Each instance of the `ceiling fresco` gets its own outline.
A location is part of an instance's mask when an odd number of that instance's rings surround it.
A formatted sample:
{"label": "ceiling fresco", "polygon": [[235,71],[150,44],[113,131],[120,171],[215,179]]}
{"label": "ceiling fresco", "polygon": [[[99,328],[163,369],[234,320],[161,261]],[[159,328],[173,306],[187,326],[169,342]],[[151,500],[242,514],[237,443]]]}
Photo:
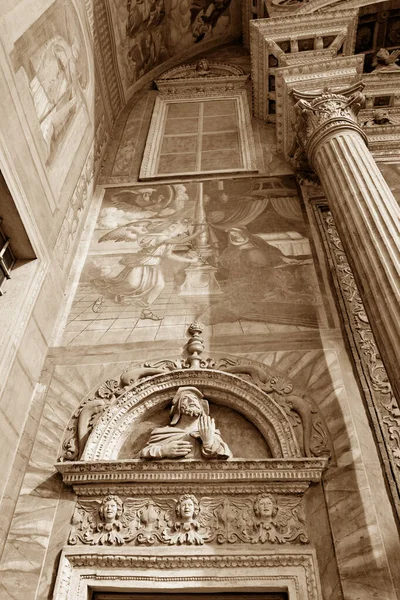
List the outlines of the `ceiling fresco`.
{"label": "ceiling fresco", "polygon": [[241,30],[241,13],[240,0],[116,0],[109,3],[112,25],[115,37],[116,59],[126,99],[130,96],[133,86],[140,78],[160,64],[176,56],[181,57],[186,53],[197,53],[196,48],[201,52],[201,46],[214,41],[220,43],[226,39],[239,37]]}

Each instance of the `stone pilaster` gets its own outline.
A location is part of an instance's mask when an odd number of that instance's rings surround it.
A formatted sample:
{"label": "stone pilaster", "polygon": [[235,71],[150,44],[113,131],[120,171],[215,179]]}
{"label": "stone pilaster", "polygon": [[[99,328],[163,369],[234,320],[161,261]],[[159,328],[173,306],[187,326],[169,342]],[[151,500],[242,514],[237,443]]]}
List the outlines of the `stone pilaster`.
{"label": "stone pilaster", "polygon": [[357,124],[357,114],[364,102],[360,83],[335,93],[326,90],[321,93],[293,92],[298,120],[297,141],[305,152],[309,162],[320,178],[345,251],[355,276],[360,293],[390,379],[397,397],[400,398],[399,360],[400,354],[400,208],[367,147],[365,135]]}

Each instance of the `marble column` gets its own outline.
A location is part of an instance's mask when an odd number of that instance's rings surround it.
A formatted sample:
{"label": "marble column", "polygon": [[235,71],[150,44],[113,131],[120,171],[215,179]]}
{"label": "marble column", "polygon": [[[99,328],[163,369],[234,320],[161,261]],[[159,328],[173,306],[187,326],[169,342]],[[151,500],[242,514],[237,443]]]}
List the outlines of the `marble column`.
{"label": "marble column", "polygon": [[358,83],[336,93],[326,90],[314,93],[293,91],[297,121],[297,140],[301,150],[305,151],[309,163],[318,175],[325,193],[344,249],[353,272],[383,361],[396,396],[400,399],[400,208],[368,149],[365,136],[357,121],[357,114],[363,104],[362,84]]}

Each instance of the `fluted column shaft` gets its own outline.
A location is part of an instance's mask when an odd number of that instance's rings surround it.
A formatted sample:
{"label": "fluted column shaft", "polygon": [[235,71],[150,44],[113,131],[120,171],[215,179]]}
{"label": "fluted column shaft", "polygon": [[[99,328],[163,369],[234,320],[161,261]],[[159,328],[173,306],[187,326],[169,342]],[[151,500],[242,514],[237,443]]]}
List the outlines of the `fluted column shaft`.
{"label": "fluted column shaft", "polygon": [[325,93],[314,97],[311,102],[304,99],[307,94],[298,94],[296,109],[300,119],[299,139],[303,133],[304,146],[309,162],[318,174],[329,204],[342,244],[351,266],[380,352],[397,398],[400,400],[400,208],[367,146],[364,134],[357,124],[356,115],[361,105],[362,96],[354,87],[339,94]]}

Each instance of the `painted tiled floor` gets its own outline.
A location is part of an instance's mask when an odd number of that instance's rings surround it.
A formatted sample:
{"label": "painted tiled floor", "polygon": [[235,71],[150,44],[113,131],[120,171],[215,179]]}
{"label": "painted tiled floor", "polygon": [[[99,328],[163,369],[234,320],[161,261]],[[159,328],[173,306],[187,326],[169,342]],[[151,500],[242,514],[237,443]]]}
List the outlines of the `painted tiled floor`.
{"label": "painted tiled floor", "polygon": [[[161,317],[161,320],[140,319],[142,309],[138,307],[117,305],[110,299],[101,296],[95,292],[90,284],[80,282],[64,333],[61,344],[65,346],[123,343],[185,338],[188,326],[194,321],[197,314],[201,311],[201,307],[196,307],[177,295],[172,282],[166,282],[165,288],[158,298],[151,307],[152,312]],[[231,335],[238,335],[256,333],[272,333],[290,331],[294,330],[293,326],[261,323],[251,321],[242,320],[232,323],[221,323],[204,328],[204,336]],[[97,313],[95,304],[102,297],[102,302]],[[298,326],[297,331],[306,331],[311,328]]]}

